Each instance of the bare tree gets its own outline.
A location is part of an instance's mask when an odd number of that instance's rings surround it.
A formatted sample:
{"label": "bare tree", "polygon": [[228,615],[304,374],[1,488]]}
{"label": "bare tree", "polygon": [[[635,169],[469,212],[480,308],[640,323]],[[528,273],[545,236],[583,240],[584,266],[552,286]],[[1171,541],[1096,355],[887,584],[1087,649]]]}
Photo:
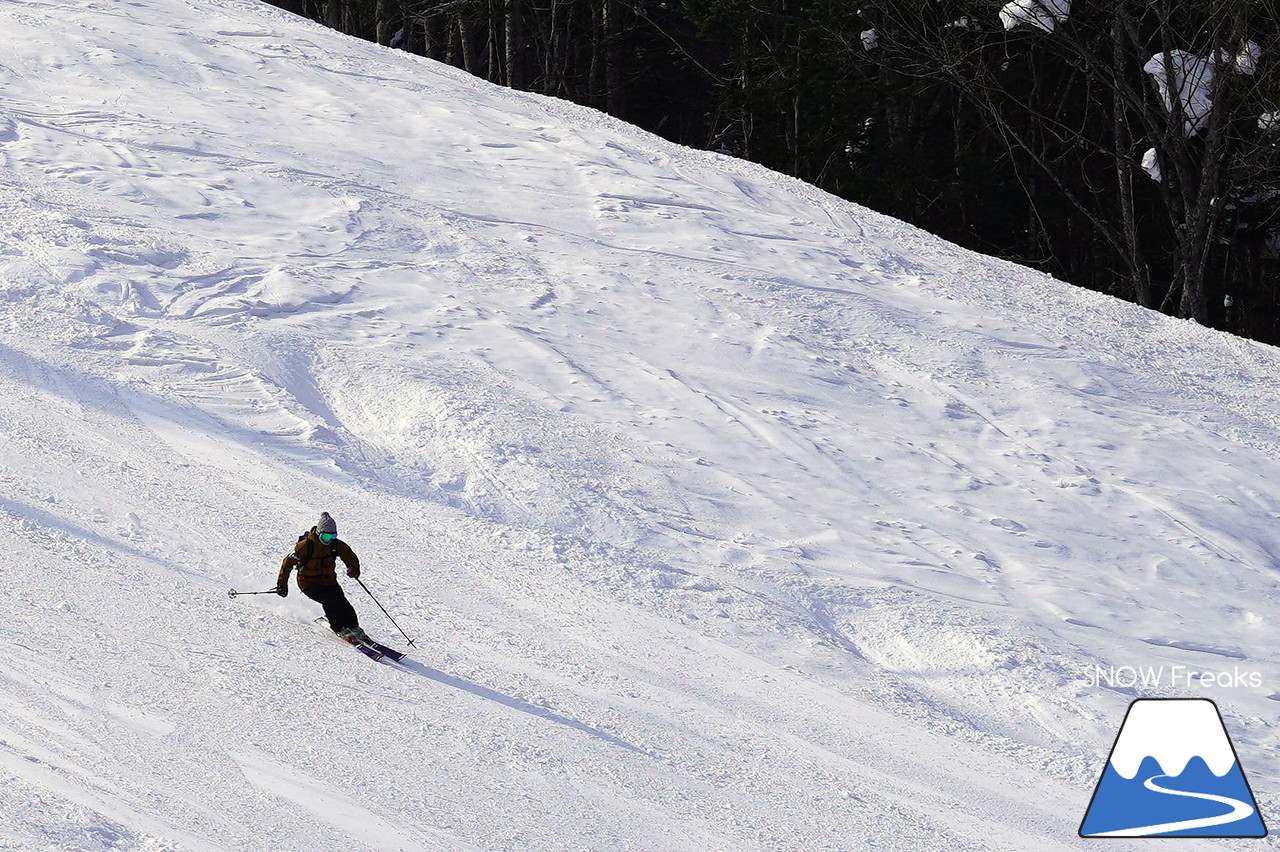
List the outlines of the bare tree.
{"label": "bare tree", "polygon": [[[884,3],[876,8],[880,23],[876,55],[896,71],[942,82],[955,89],[1015,156],[1032,211],[1050,201],[1042,186],[1071,207],[1120,266],[1132,298],[1205,323],[1210,319],[1209,273],[1222,249],[1228,215],[1247,193],[1238,162],[1248,147],[1250,121],[1256,136],[1257,107],[1249,93],[1259,85],[1258,58],[1275,43],[1274,13],[1269,5],[1246,0],[1042,0],[981,0],[935,4]],[[1150,269],[1153,257],[1166,257],[1169,270],[1159,288],[1153,287]],[[1151,205],[1150,177],[1140,168],[1145,148],[1150,175],[1157,178],[1157,204]],[[1148,221],[1151,208],[1163,210],[1164,226]],[[1103,182],[1101,164],[1110,162],[1110,187]]]}

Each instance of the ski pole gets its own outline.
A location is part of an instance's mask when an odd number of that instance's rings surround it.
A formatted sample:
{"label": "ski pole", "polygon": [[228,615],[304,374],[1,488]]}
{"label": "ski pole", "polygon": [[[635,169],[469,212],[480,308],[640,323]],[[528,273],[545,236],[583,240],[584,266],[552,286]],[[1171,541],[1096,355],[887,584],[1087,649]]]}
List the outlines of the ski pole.
{"label": "ski pole", "polygon": [[229,597],[233,599],[238,596],[243,595],[275,594],[278,594],[277,590],[275,588],[267,590],[259,591],[240,592],[234,589],[229,590]]}
{"label": "ski pole", "polygon": [[357,577],[354,578],[369,595],[379,607],[391,622],[404,637],[407,641],[410,647],[416,647],[414,642],[396,622],[393,618],[362,581]]}

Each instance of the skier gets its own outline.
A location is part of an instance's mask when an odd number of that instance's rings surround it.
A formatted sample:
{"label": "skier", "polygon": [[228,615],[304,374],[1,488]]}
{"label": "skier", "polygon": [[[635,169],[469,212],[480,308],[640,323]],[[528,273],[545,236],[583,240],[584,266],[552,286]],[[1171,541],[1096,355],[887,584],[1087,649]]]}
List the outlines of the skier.
{"label": "skier", "polygon": [[339,584],[336,574],[336,562],[339,557],[346,566],[347,577],[359,579],[360,570],[358,557],[346,543],[338,539],[336,521],[326,512],[322,512],[318,523],[298,539],[292,552],[284,557],[278,576],[276,593],[282,597],[287,596],[290,573],[296,568],[298,585],[303,594],[322,605],[330,628],[342,638],[350,642],[371,643],[370,639],[360,627],[356,613]]}

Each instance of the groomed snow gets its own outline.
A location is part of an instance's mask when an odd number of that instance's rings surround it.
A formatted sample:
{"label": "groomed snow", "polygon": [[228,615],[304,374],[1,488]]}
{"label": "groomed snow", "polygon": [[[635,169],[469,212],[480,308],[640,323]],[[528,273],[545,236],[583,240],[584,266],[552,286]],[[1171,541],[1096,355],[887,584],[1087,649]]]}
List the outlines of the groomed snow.
{"label": "groomed snow", "polygon": [[[1087,848],[1075,833],[1129,700],[1139,694],[1214,697],[1222,711],[1265,818],[1277,803],[1276,554],[1280,554],[1278,353],[977,255],[747,163],[676,147],[586,109],[496,88],[440,65],[345,38],[249,0],[10,0],[0,5],[0,544],[7,582],[0,643],[0,846],[41,849],[1008,850]],[[326,509],[364,562],[363,578],[418,643],[409,667],[375,665],[313,627],[318,608],[298,595],[228,599],[226,591],[269,588],[282,553]],[[403,648],[403,640],[358,587],[347,587],[369,632]],[[1107,686],[1098,671],[1161,668],[1162,687]],[[1257,672],[1259,685],[1201,686],[1187,672]]]}

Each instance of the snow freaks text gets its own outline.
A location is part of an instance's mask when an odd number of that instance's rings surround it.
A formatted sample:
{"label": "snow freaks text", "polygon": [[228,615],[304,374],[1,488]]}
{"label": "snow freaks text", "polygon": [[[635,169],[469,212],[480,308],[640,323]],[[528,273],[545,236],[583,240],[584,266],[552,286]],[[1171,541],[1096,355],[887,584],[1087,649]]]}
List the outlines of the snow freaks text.
{"label": "snow freaks text", "polygon": [[1243,670],[1237,666],[1229,670],[1197,670],[1182,665],[1160,666],[1114,666],[1106,667],[1095,665],[1084,676],[1091,687],[1159,689],[1164,688],[1235,689],[1256,689],[1262,686],[1263,678],[1260,672]]}

